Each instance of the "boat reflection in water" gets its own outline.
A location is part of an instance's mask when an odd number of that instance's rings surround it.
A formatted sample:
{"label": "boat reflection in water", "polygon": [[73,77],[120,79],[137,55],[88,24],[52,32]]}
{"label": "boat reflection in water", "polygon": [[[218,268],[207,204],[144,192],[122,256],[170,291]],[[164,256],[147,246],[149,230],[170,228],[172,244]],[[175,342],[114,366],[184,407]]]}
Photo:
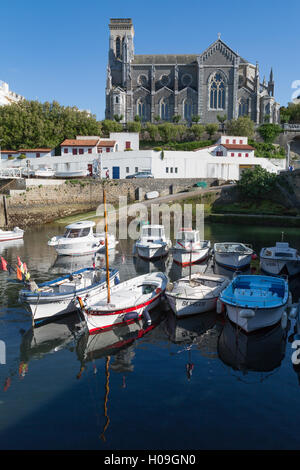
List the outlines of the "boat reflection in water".
{"label": "boat reflection in water", "polygon": [[[9,240],[5,241],[1,241],[0,246],[0,254],[1,254],[6,250],[20,248],[24,246],[24,242],[23,238],[21,239]],[[15,253],[14,254],[15,256]]]}
{"label": "boat reflection in water", "polygon": [[[133,256],[133,262],[135,269],[138,274],[145,274],[155,272],[160,272],[167,273],[168,269],[168,266],[170,262],[169,258],[165,257],[154,261],[143,259],[138,256]],[[111,259],[110,257],[110,261],[111,263]]]}
{"label": "boat reflection in water", "polygon": [[109,356],[114,356],[114,362],[110,364],[111,369],[118,372],[133,371],[133,366],[131,362],[135,354],[134,351],[135,342],[147,333],[155,328],[159,324],[163,317],[161,310],[155,309],[149,312],[151,319],[151,325],[147,327],[144,319],[128,324],[121,325],[105,331],[91,335],[87,332],[80,337],[77,343],[77,355],[81,365],[81,372],[85,367],[86,363],[95,361],[97,359]]}
{"label": "boat reflection in water", "polygon": [[[105,254],[96,253],[95,255],[68,256],[58,256],[55,261],[51,269],[57,272],[58,268],[60,273],[67,273],[75,271],[81,269],[81,268],[92,267],[95,261],[96,266],[105,268]],[[114,263],[117,252],[115,249],[109,251],[110,264]]]}
{"label": "boat reflection in water", "polygon": [[32,359],[40,359],[48,354],[53,353],[68,347],[72,342],[72,347],[74,347],[74,343],[86,328],[85,323],[79,316],[78,313],[72,313],[65,317],[52,322],[51,323],[43,324],[37,327],[31,328],[24,333],[20,347],[20,362],[27,363]]}
{"label": "boat reflection in water", "polygon": [[283,329],[280,323],[272,327],[256,331],[250,334],[246,334],[235,325],[227,320],[220,335],[218,345],[218,353],[220,358],[224,364],[228,365],[235,370],[242,371],[245,375],[248,371],[257,372],[270,372],[280,367],[282,361],[285,355],[287,333],[287,329]]}
{"label": "boat reflection in water", "polygon": [[243,274],[244,275],[249,275],[254,273],[251,270],[251,268],[247,269],[245,269],[241,272],[237,270],[235,271],[231,269],[226,269],[225,267],[218,265],[220,264],[215,263],[213,267],[213,270],[215,274],[226,276],[230,279],[232,279],[239,273]]}
{"label": "boat reflection in water", "polygon": [[203,261],[205,262],[194,264],[190,266],[183,266],[178,264],[174,262],[172,264],[169,273],[169,277],[171,281],[175,281],[182,278],[190,275],[191,274],[201,273],[202,274],[207,273],[208,269],[209,266],[207,261]]}

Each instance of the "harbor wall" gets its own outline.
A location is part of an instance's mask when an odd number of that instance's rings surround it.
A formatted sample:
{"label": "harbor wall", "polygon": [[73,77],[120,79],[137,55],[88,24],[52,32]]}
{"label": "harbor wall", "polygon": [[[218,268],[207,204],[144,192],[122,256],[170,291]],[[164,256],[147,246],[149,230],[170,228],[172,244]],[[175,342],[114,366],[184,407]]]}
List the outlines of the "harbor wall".
{"label": "harbor wall", "polygon": [[[5,227],[5,216],[3,195],[5,195],[8,218],[8,227],[18,226],[22,228],[32,225],[47,223],[63,217],[95,210],[103,201],[103,182],[89,179],[82,179],[71,182],[67,180],[56,185],[43,183],[35,186],[28,184],[28,180],[17,180],[8,189],[7,184],[0,197],[0,227]],[[110,180],[104,182],[106,188],[107,202],[118,205],[119,196],[127,196],[128,203],[145,200],[145,193],[152,191],[158,191],[161,196],[180,192],[192,187],[200,179],[167,179],[145,179],[141,180]],[[208,186],[217,182],[213,179],[206,180]]]}

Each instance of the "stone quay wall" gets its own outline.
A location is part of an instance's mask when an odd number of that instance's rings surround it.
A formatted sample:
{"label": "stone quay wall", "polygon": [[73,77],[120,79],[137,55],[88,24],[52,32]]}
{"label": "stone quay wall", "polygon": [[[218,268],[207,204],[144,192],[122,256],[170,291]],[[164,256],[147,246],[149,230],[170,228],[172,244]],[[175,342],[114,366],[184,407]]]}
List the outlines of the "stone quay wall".
{"label": "stone quay wall", "polygon": [[[96,210],[103,201],[103,182],[89,179],[83,179],[76,182],[66,181],[57,185],[42,183],[34,186],[26,184],[26,180],[19,180],[9,186],[7,182],[1,185],[3,189],[0,199],[0,224],[1,228],[18,226],[22,228],[33,225],[42,224],[75,214]],[[110,180],[104,182],[107,196],[107,203],[117,204],[120,196],[127,196],[128,203],[145,199],[145,193],[152,191],[158,191],[161,196],[181,192],[193,186],[200,179],[132,179],[126,180]],[[217,182],[212,179],[206,181],[208,186]],[[4,203],[5,204],[8,221],[8,226],[6,224]]]}

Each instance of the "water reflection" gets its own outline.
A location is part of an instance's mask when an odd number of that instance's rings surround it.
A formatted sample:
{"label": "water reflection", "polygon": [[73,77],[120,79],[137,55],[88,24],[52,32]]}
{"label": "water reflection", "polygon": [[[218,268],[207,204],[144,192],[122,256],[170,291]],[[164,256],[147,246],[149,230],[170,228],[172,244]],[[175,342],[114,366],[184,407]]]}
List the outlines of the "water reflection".
{"label": "water reflection", "polygon": [[15,239],[17,240],[12,240],[4,241],[0,242],[0,252],[1,256],[4,252],[9,252],[12,250],[19,249],[23,247],[24,245],[24,240],[22,239]]}
{"label": "water reflection", "polygon": [[42,359],[45,355],[56,352],[67,347],[70,343],[74,344],[74,343],[85,328],[85,322],[81,319],[77,313],[74,313],[51,322],[52,323],[42,324],[37,327],[31,328],[24,333],[20,347],[20,362],[27,363],[33,359]]}
{"label": "water reflection", "polygon": [[126,324],[123,326],[119,326],[107,331],[104,331],[94,335],[91,335],[87,332],[80,337],[77,343],[76,352],[81,365],[81,374],[86,367],[87,363],[92,362],[93,364],[96,359],[108,357],[113,355],[114,359],[110,364],[110,368],[116,372],[132,372],[134,368],[132,361],[135,355],[135,345],[136,341],[146,334],[154,329],[159,324],[162,319],[161,311],[156,309],[150,312],[151,322],[151,326],[146,326],[144,320],[135,321],[131,324]]}
{"label": "water reflection", "polygon": [[287,335],[287,330],[282,328],[280,323],[270,328],[258,331],[248,334],[239,329],[227,319],[221,333],[218,344],[218,354],[223,363],[230,366],[234,370],[242,371],[245,375],[248,371],[263,372],[269,372],[279,367],[285,355]]}

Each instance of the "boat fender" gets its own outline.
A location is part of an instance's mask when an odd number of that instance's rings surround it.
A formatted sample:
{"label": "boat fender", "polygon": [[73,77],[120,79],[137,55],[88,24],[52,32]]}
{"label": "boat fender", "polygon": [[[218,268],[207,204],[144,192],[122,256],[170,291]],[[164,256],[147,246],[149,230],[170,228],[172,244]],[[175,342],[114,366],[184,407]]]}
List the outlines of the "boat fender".
{"label": "boat fender", "polygon": [[158,294],[160,294],[162,291],[162,289],[158,287],[158,288],[155,289],[155,293]]}
{"label": "boat fender", "polygon": [[116,286],[117,285],[120,284],[120,280],[119,276],[115,276],[114,282]]}
{"label": "boat fender", "polygon": [[282,329],[284,329],[285,330],[287,326],[287,319],[288,321],[287,313],[284,311],[281,318],[281,325]]}
{"label": "boat fender", "polygon": [[139,315],[138,312],[134,311],[135,312],[129,312],[124,315],[123,320],[125,322],[132,320],[137,320]]}
{"label": "boat fender", "polygon": [[298,311],[298,307],[292,306],[294,307],[291,307],[289,314],[289,318],[294,319],[296,318]]}
{"label": "boat fender", "polygon": [[251,260],[256,260],[257,258],[257,256],[254,252],[251,257],[253,259]]}
{"label": "boat fender", "polygon": [[255,311],[251,309],[241,309],[239,313],[240,317],[243,318],[253,318],[255,315]]}
{"label": "boat fender", "polygon": [[151,319],[148,309],[146,308],[143,312],[143,316],[145,319],[148,326],[152,325],[151,324]]}
{"label": "boat fender", "polygon": [[86,306],[82,298],[81,297],[77,297],[78,304],[80,308],[80,309],[84,310]]}
{"label": "boat fender", "polygon": [[224,303],[219,299],[217,300],[216,309],[217,313],[220,314],[224,312]]}

